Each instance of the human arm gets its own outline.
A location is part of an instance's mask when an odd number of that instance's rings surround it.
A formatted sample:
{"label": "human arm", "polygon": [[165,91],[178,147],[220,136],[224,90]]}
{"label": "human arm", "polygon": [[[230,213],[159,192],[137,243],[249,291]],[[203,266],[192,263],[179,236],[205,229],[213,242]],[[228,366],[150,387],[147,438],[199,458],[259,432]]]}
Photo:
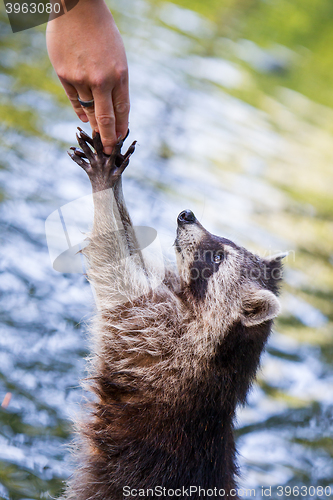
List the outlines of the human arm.
{"label": "human arm", "polygon": [[[128,70],[125,50],[120,34],[110,11],[103,0],[80,0],[76,6],[65,14],[49,21],[46,34],[47,48],[51,62],[78,117],[85,122],[89,121],[93,132],[99,131],[106,154],[110,154],[113,148],[120,138],[124,138],[127,132],[129,111]],[[77,99],[78,94],[83,101],[94,99],[94,107],[82,108]]]}

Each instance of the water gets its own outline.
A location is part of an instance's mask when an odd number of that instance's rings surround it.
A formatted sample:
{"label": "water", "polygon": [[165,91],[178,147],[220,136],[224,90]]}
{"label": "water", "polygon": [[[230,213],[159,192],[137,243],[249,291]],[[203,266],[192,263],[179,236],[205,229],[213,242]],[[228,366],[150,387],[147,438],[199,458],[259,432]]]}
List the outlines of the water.
{"label": "water", "polygon": [[[131,85],[131,137],[139,142],[125,181],[125,194],[135,224],[156,227],[166,257],[172,259],[177,214],[184,208],[191,208],[206,228],[262,254],[290,250],[286,265],[286,278],[281,298],[283,309],[270,341],[255,387],[249,397],[249,404],[238,412],[238,448],[242,474],[240,484],[245,488],[256,488],[256,497],[262,497],[262,486],[271,488],[277,499],[277,486],[304,486],[302,498],[325,497],[325,492],[309,490],[309,486],[333,487],[332,395],[333,391],[332,299],[333,295],[332,150],[331,109],[281,85],[267,93],[264,82],[253,87],[254,74],[278,64],[293,64],[297,54],[276,44],[269,53],[247,39],[222,36],[215,21],[171,3],[126,0],[111,7],[125,40],[130,67]],[[84,374],[84,358],[87,346],[85,325],[93,311],[93,298],[88,284],[80,274],[60,274],[52,269],[45,236],[45,219],[56,209],[91,192],[85,174],[66,156],[66,150],[74,141],[77,123],[55,78],[46,55],[43,28],[11,35],[2,13],[0,31],[0,113],[2,120],[0,139],[0,300],[0,401],[9,393],[13,394],[7,408],[0,411],[0,499],[45,499],[58,495],[70,470],[68,446],[71,436],[71,421],[83,397],[78,381]],[[288,490],[282,490],[282,498],[288,497]]]}

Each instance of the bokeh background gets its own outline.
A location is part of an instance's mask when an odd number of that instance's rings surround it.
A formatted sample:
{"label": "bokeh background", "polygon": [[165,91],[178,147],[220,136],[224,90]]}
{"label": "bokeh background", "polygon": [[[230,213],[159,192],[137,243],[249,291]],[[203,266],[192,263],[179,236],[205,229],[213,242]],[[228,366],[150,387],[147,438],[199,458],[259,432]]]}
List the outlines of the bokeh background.
{"label": "bokeh background", "polygon": [[[139,146],[125,177],[125,193],[135,223],[156,227],[166,256],[171,259],[178,212],[190,207],[208,230],[235,240],[261,255],[289,250],[281,299],[283,309],[267,348],[256,385],[249,397],[249,405],[238,411],[237,440],[241,470],[240,485],[255,488],[260,499],[262,486],[330,486],[333,494],[333,335],[333,167],[333,2],[329,0],[181,0],[167,2],[156,0],[111,0],[109,4],[126,43],[131,79],[131,139],[138,139]],[[1,3],[0,34],[0,401],[9,392],[13,394],[8,408],[0,408],[0,499],[46,499],[59,495],[71,468],[67,446],[71,438],[71,420],[84,397],[78,382],[84,375],[84,357],[87,353],[86,325],[94,306],[91,290],[81,274],[60,274],[52,269],[45,237],[45,219],[56,209],[91,192],[84,172],[67,157],[66,149],[75,142],[75,130],[78,123],[48,60],[45,45],[45,26],[12,34]],[[309,490],[302,498],[326,498]]]}

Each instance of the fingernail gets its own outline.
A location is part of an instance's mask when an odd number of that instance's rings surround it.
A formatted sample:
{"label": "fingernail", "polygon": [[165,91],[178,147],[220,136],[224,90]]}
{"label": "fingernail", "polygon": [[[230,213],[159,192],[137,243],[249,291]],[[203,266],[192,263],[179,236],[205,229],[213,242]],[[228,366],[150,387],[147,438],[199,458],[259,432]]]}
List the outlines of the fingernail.
{"label": "fingernail", "polygon": [[88,119],[86,115],[80,115],[79,117],[81,121],[86,122],[84,123],[88,122]]}
{"label": "fingernail", "polygon": [[118,143],[122,138],[122,134],[120,134],[117,139]]}
{"label": "fingernail", "polygon": [[105,146],[104,151],[106,155],[111,155],[112,151],[112,148],[110,147],[106,147]]}

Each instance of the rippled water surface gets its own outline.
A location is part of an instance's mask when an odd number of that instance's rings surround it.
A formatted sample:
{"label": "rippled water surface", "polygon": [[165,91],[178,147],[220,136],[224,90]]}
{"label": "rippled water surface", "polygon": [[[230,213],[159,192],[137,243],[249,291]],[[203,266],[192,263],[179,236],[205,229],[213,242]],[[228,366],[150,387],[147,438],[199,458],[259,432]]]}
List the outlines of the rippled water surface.
{"label": "rippled water surface", "polygon": [[[138,140],[138,147],[125,178],[125,195],[135,223],[155,227],[167,258],[172,258],[177,213],[190,207],[208,230],[235,240],[260,254],[287,251],[286,278],[281,298],[283,309],[265,353],[258,381],[249,398],[249,404],[238,412],[238,448],[242,474],[240,485],[256,488],[256,497],[261,497],[261,486],[331,486],[333,494],[333,443],[332,439],[333,375],[332,301],[333,297],[333,228],[332,215],[333,161],[332,134],[333,112],[318,97],[296,91],[288,72],[304,55],[304,47],[297,52],[273,42],[267,51],[254,42],[246,31],[239,38],[223,30],[213,12],[217,2],[211,2],[211,12],[189,10],[172,3],[126,0],[110,4],[126,43],[131,75],[131,138]],[[78,381],[84,374],[84,357],[87,351],[86,326],[94,306],[91,290],[81,274],[54,272],[46,244],[45,219],[61,207],[90,193],[86,175],[66,156],[66,150],[74,141],[77,122],[53,73],[46,54],[44,27],[13,35],[2,12],[0,31],[0,154],[0,401],[11,392],[10,405],[0,409],[0,499],[45,499],[59,494],[70,471],[68,444],[71,438],[71,421],[83,396]],[[267,80],[277,75],[270,88]],[[313,498],[308,489],[305,498]]]}

